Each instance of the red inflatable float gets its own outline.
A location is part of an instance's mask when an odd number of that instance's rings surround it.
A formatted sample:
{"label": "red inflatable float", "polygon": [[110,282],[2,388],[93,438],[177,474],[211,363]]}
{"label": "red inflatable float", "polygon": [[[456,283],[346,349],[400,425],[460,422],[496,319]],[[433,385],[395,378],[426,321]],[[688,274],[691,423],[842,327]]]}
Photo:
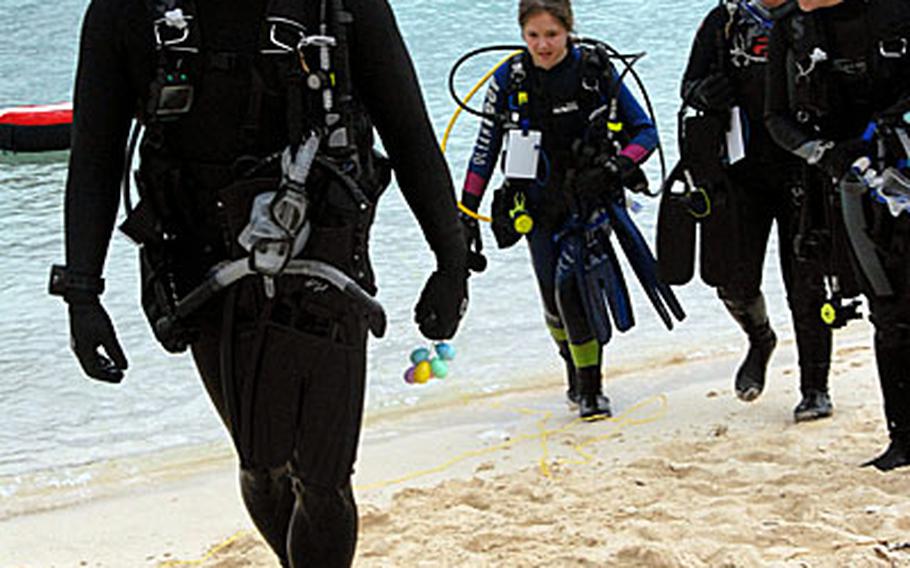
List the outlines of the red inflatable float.
{"label": "red inflatable float", "polygon": [[60,103],[51,105],[33,105],[4,109],[0,109],[0,150],[14,152],[36,152],[64,150],[70,147],[70,132],[72,121],[72,103]]}

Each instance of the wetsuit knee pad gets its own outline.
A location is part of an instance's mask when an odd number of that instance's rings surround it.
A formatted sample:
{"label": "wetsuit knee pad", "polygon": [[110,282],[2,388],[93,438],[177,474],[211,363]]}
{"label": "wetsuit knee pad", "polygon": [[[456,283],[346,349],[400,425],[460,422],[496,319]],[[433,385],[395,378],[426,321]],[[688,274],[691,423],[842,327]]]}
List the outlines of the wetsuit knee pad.
{"label": "wetsuit knee pad", "polygon": [[287,565],[287,540],[295,499],[287,466],[278,468],[240,468],[240,482],[242,498],[251,518],[263,537],[278,557],[283,565]]}
{"label": "wetsuit knee pad", "polygon": [[309,514],[318,516],[324,514],[335,516],[349,513],[353,510],[356,517],[356,507],[350,482],[340,487],[333,488],[305,482],[294,477],[293,490],[299,506],[304,506]]}
{"label": "wetsuit knee pad", "polygon": [[261,495],[273,494],[278,488],[287,487],[290,491],[291,485],[288,468],[285,466],[276,468],[241,468],[239,473],[241,489],[245,499],[248,495],[251,499]]}
{"label": "wetsuit knee pad", "polygon": [[288,550],[292,567],[314,566],[337,567],[348,567],[352,563],[357,539],[357,511],[350,482],[341,487],[328,487],[307,483],[295,478],[294,485],[296,503],[293,514],[288,542]]}

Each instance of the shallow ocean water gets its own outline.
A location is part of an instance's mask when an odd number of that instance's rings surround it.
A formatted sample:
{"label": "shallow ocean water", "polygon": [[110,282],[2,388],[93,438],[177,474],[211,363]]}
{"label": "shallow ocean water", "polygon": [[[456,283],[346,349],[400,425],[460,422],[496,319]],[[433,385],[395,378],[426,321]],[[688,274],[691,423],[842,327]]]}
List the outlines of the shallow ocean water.
{"label": "shallow ocean water", "polygon": [[[62,302],[45,294],[49,265],[63,260],[62,208],[67,152],[35,156],[0,156],[0,468],[0,477],[226,438],[186,356],[168,356],[154,341],[139,309],[136,252],[121,234],[114,237],[106,267],[107,291],[104,297],[132,366],[123,384],[115,387],[85,380],[69,350],[66,314]],[[454,344],[458,353],[449,378],[420,387],[406,386],[401,379],[411,348],[424,345],[412,322],[413,303],[435,263],[404,201],[393,186],[382,201],[372,238],[373,261],[390,324],[386,338],[370,344],[368,410],[371,414],[473,393],[500,391],[538,381],[561,382],[562,366],[545,328],[525,246],[498,252],[488,230],[484,235],[491,268],[471,280],[471,306]],[[647,55],[637,66],[654,106],[669,168],[676,159],[675,128],[679,83],[695,29],[714,1],[683,3],[666,0],[575,0],[575,11],[580,33],[606,39],[621,51],[647,51]],[[49,2],[0,0],[0,107],[70,99],[80,23],[87,1]],[[449,67],[461,53],[481,45],[519,42],[514,1],[404,0],[393,3],[399,23],[409,47],[439,136],[454,108],[445,84]],[[690,317],[674,332],[666,332],[630,273],[629,279],[638,325],[628,333],[614,337],[606,352],[605,375],[622,368],[656,365],[663,361],[740,350],[745,343],[710,289],[696,282],[677,291]],[[446,154],[458,188],[478,124],[465,115],[455,129]],[[769,256],[765,288],[774,321],[787,338],[789,322],[775,259]],[[502,55],[494,54],[466,65],[459,76],[458,89],[463,93]],[[637,198],[642,207],[634,219],[652,241],[657,201]],[[654,158],[647,170],[653,186],[659,184],[660,171]]]}

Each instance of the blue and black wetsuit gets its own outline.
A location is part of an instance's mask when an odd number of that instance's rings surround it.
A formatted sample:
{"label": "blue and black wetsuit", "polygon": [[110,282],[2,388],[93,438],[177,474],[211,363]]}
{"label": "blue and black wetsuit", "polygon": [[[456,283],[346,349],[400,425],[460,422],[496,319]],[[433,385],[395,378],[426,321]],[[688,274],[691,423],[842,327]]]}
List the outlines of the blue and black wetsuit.
{"label": "blue and black wetsuit", "polygon": [[[572,153],[573,143],[585,137],[591,112],[615,95],[618,101],[618,118],[623,124],[628,140],[618,152],[639,164],[651,154],[658,142],[655,126],[625,85],[614,88],[619,75],[613,70],[613,83],[600,85],[594,97],[582,87],[582,79],[586,58],[583,48],[573,45],[565,59],[549,70],[534,68],[527,53],[519,54],[495,73],[485,101],[484,112],[501,116],[516,104],[512,76],[515,59],[522,57],[529,97],[529,127],[542,133],[538,179],[526,187],[527,207],[536,221],[528,239],[533,264],[544,306],[546,321],[551,334],[560,346],[560,353],[566,361],[571,377],[576,369],[595,368],[599,373],[602,344],[596,337],[579,302],[557,302],[555,279],[560,246],[554,237],[569,216],[568,202],[574,189],[566,181],[566,173],[575,166],[576,157]],[[469,209],[476,211],[496,167],[506,128],[502,122],[488,118],[483,121],[469,165],[462,193],[462,203]]]}

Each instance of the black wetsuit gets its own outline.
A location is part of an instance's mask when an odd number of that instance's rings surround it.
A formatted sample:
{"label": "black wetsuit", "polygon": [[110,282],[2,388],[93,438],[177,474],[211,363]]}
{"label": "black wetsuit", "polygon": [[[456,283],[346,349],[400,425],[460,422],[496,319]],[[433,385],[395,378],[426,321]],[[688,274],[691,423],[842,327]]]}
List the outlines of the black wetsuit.
{"label": "black wetsuit", "polygon": [[[197,332],[190,347],[208,393],[240,452],[242,495],[256,524],[285,566],[349,566],[356,541],[356,513],[350,482],[359,437],[364,397],[367,325],[359,312],[338,292],[307,278],[280,276],[275,297],[267,298],[260,278],[248,278],[206,305],[193,322]],[[178,291],[189,291],[215,262],[236,256],[236,233],[224,238],[224,217],[238,173],[262,158],[281,150],[289,143],[288,95],[281,72],[260,51],[264,36],[262,22],[270,4],[264,0],[195,0],[201,46],[190,74],[196,97],[188,114],[148,129],[140,147],[140,196],[153,204],[174,237],[166,249]],[[311,204],[313,231],[302,255],[334,263],[369,291],[375,290],[366,246],[375,203],[385,183],[377,173],[381,162],[371,158],[372,121],[382,138],[400,186],[443,270],[464,273],[464,248],[450,177],[427,115],[414,69],[386,0],[345,0],[344,7],[354,17],[348,33],[354,102],[361,123],[356,133],[362,183],[371,206],[355,207],[344,191],[328,191]],[[149,6],[145,0],[92,0],[84,23],[75,96],[75,115],[66,202],[67,269],[72,272],[100,277],[117,210],[130,120],[149,106],[150,86],[159,67]],[[307,29],[318,29],[318,2],[303,2]]]}
{"label": "black wetsuit", "polygon": [[[777,142],[798,156],[808,158],[807,149],[817,140],[846,143],[862,136],[869,122],[882,112],[910,96],[910,53],[906,50],[910,37],[910,5],[904,0],[849,0],[843,4],[806,13],[798,11],[776,25],[772,35],[765,124]],[[878,295],[867,286],[872,321],[875,327],[875,349],[892,447],[899,454],[902,446],[904,463],[910,463],[910,295],[910,215],[892,217],[884,205],[868,200],[866,210],[871,236],[895,293],[889,296]],[[892,453],[876,464],[886,469],[900,461],[900,456]],[[834,191],[832,174],[823,177],[829,192]],[[825,53],[825,58],[811,56]]]}
{"label": "black wetsuit", "polygon": [[772,221],[777,223],[780,268],[794,325],[799,360],[802,389],[826,389],[831,350],[831,332],[818,315],[825,298],[823,275],[824,267],[817,263],[800,262],[795,259],[793,242],[801,198],[804,194],[800,162],[781,148],[772,140],[763,123],[765,71],[767,67],[769,35],[771,24],[737,4],[721,4],[710,12],[697,33],[683,81],[682,94],[686,104],[711,113],[718,109],[702,109],[693,96],[701,82],[713,74],[724,74],[732,82],[735,104],[739,106],[747,135],[744,158],[727,168],[729,207],[735,219],[736,236],[724,235],[724,242],[708,246],[728,246],[729,241],[736,243],[735,266],[730,266],[726,280],[716,291],[750,337],[760,333],[763,321],[767,323],[761,289],[763,267]]}

